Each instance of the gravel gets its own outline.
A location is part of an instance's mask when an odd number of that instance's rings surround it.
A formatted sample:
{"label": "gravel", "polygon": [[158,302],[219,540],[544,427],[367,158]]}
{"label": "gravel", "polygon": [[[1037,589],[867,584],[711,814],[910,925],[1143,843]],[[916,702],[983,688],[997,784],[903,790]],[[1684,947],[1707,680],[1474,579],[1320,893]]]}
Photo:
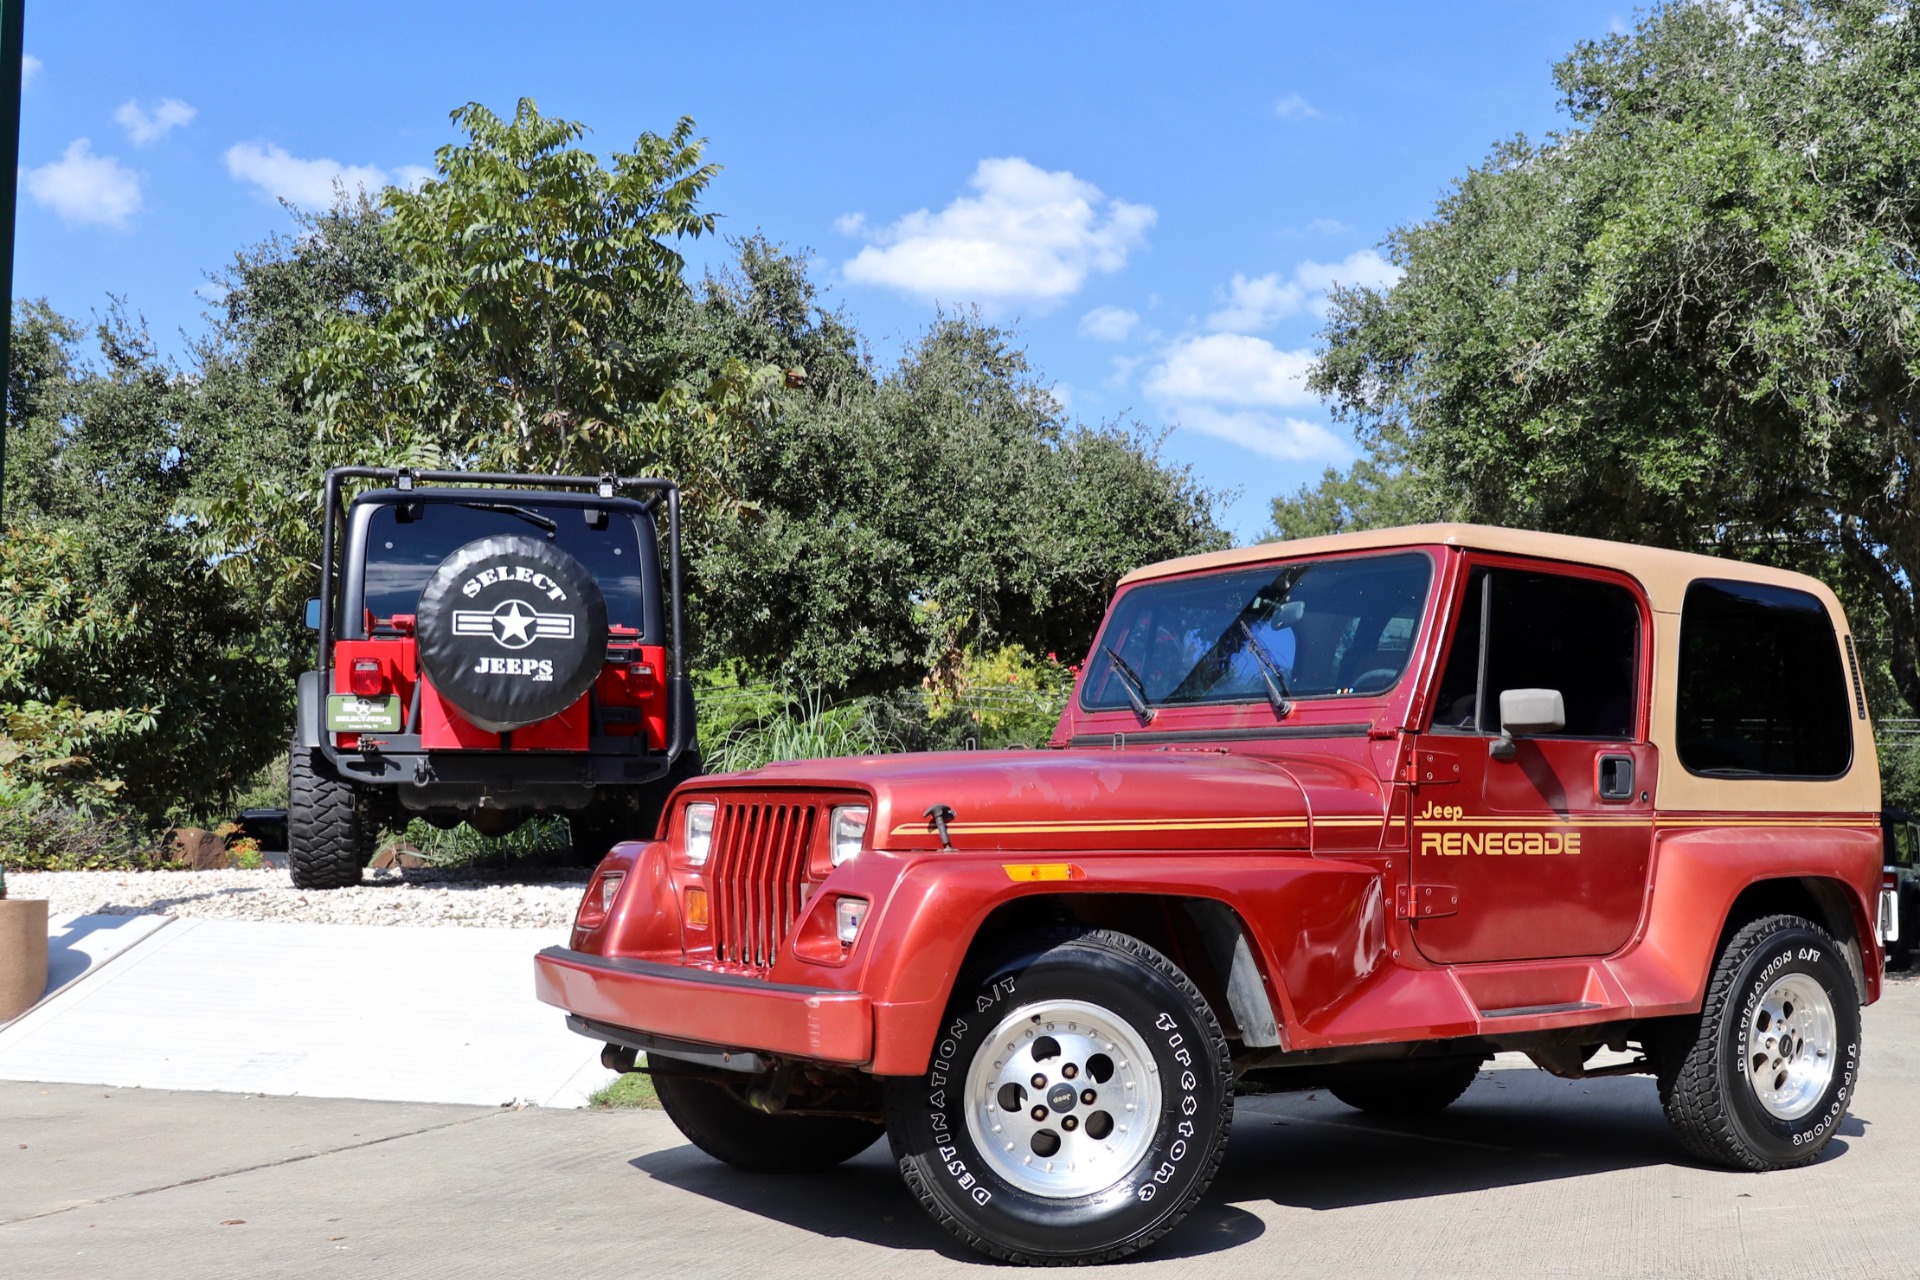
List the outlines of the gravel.
{"label": "gravel", "polygon": [[284,870],[196,872],[9,872],[5,881],[10,898],[47,898],[50,914],[162,915],[236,920],[341,924],[517,928],[563,927],[571,923],[586,882],[586,871],[502,875],[446,870],[370,871],[358,887],[326,891],[294,890]]}

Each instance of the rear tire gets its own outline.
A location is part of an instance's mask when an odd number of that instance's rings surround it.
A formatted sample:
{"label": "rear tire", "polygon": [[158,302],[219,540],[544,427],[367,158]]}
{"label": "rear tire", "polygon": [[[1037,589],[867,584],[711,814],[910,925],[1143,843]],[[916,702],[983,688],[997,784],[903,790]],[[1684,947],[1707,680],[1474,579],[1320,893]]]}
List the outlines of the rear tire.
{"label": "rear tire", "polygon": [[358,885],[362,871],[372,856],[378,832],[359,806],[352,787],[332,773],[318,752],[296,745],[291,752],[289,766],[288,860],[292,884],[297,888],[323,890]]}
{"label": "rear tire", "polygon": [[753,1109],[723,1086],[698,1077],[657,1072],[651,1077],[657,1096],[670,1119],[689,1141],[715,1159],[750,1172],[773,1174],[816,1172],[835,1167],[870,1147],[885,1131],[880,1123],[853,1117],[772,1114]]}
{"label": "rear tire", "polygon": [[1355,1066],[1347,1069],[1328,1087],[1333,1096],[1350,1107],[1387,1118],[1410,1119],[1436,1114],[1458,1100],[1476,1080],[1483,1059],[1470,1058]]}
{"label": "rear tire", "polygon": [[1860,1049],[1860,997],[1850,968],[1831,935],[1805,918],[1779,914],[1744,925],[1724,946],[1711,976],[1701,1015],[1678,1020],[1655,1054],[1660,1094],[1667,1116],[1684,1147],[1703,1162],[1761,1172],[1811,1163],[1838,1128],[1856,1087]]}

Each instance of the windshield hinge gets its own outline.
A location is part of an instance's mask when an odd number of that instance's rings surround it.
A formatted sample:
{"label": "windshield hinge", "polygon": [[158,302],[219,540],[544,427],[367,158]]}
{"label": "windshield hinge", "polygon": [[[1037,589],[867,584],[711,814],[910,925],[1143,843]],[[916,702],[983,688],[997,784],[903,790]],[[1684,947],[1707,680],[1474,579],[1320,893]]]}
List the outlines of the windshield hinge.
{"label": "windshield hinge", "polygon": [[1446,885],[1424,885],[1412,886],[1403,884],[1396,887],[1395,902],[1395,918],[1416,920],[1451,916],[1457,913],[1459,895],[1457,888]]}
{"label": "windshield hinge", "polygon": [[1416,785],[1427,786],[1440,785],[1459,782],[1461,777],[1461,766],[1459,757],[1449,752],[1420,748],[1414,752],[1408,768],[1406,780]]}

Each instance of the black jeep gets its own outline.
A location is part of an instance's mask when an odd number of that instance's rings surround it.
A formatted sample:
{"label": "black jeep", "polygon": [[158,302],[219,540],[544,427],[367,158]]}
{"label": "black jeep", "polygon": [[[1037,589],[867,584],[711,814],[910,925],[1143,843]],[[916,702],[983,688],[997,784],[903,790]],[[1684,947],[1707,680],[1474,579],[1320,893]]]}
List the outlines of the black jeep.
{"label": "black jeep", "polygon": [[[416,816],[444,829],[465,821],[486,835],[504,834],[535,814],[566,815],[577,855],[594,860],[619,838],[653,831],[663,801],[677,781],[700,772],[691,689],[683,660],[678,491],[669,481],[339,467],[325,475],[320,593],[307,610],[319,634],[316,670],[301,674],[289,771],[289,861],[293,884],[306,889],[356,884],[381,832]],[[386,483],[361,494],[342,512],[341,487],[352,479]]]}

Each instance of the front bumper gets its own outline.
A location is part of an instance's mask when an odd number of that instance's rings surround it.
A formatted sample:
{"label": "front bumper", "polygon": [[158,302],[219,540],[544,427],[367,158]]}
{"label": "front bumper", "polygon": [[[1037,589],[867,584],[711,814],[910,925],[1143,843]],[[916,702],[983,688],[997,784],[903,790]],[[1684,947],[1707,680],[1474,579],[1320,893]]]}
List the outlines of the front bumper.
{"label": "front bumper", "polygon": [[731,1050],[753,1050],[772,1055],[855,1066],[868,1064],[873,1058],[873,1012],[869,998],[857,992],[769,983],[752,977],[629,958],[612,958],[551,946],[536,956],[535,990],[537,998],[587,1020],[658,1037]]}

